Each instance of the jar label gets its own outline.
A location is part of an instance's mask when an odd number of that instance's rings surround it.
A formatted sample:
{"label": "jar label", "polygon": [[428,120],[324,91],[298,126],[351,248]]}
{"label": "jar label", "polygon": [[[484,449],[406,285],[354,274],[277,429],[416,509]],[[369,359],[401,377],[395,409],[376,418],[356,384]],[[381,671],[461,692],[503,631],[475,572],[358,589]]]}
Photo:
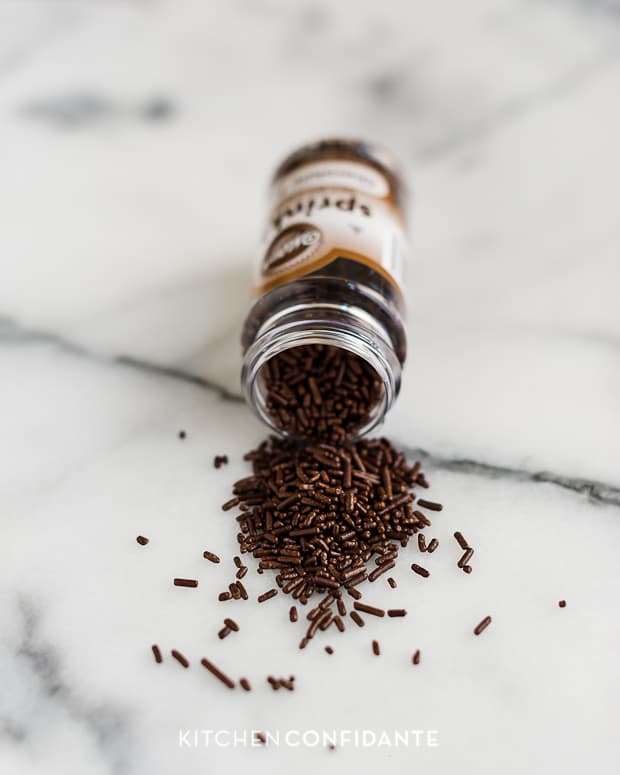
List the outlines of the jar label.
{"label": "jar label", "polygon": [[399,290],[402,284],[406,244],[405,229],[401,212],[394,202],[388,181],[378,170],[364,163],[338,160],[306,163],[275,182],[272,191],[273,206],[264,238],[256,290],[260,294],[283,283],[297,279],[324,266],[341,257],[360,262],[380,272]]}
{"label": "jar label", "polygon": [[385,178],[380,172],[368,165],[350,161],[324,160],[303,165],[277,181],[272,190],[273,197],[280,201],[296,193],[313,188],[324,188],[343,187],[382,198],[389,194],[389,187]]}

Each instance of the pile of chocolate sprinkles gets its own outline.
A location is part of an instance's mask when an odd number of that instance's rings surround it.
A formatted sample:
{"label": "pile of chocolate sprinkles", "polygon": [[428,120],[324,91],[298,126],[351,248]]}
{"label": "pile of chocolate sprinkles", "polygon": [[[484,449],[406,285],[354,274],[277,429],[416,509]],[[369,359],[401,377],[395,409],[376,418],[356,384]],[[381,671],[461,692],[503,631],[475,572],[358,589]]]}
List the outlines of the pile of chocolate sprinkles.
{"label": "pile of chocolate sprinkles", "polygon": [[[361,600],[365,590],[395,567],[399,553],[415,535],[418,553],[433,554],[439,546],[439,540],[424,533],[431,525],[430,515],[442,511],[442,504],[417,495],[430,487],[418,461],[411,465],[387,438],[354,440],[356,432],[367,423],[382,396],[383,387],[375,372],[366,362],[351,353],[331,347],[314,345],[292,348],[272,358],[263,369],[266,404],[276,426],[287,434],[286,439],[272,436],[244,456],[252,465],[252,474],[234,483],[233,496],[222,507],[225,512],[235,510],[239,554],[233,557],[234,578],[218,596],[220,602],[249,600],[249,595],[242,581],[250,569],[241,558],[250,554],[256,561],[257,574],[272,574],[275,585],[266,583],[255,599],[260,605],[283,593],[294,600],[287,615],[292,624],[305,619],[306,631],[298,646],[303,649],[320,631],[345,632],[347,621],[364,628],[367,617],[398,619],[408,616],[405,608],[381,608]],[[462,551],[456,566],[469,575],[474,550],[459,531],[453,534]],[[231,690],[236,682],[205,656],[199,662],[215,678]],[[295,690],[295,677],[266,676],[272,690]],[[225,617],[216,632],[220,641],[241,630],[233,618]],[[173,581],[175,587],[196,588],[199,580],[177,576]],[[423,579],[430,577],[429,570],[414,561],[410,570]],[[169,654],[186,669],[191,662],[174,648]],[[492,622],[487,615],[472,630],[479,636]],[[221,563],[220,556],[205,548],[203,558],[216,565]],[[228,464],[227,455],[216,455],[212,463],[216,469]],[[253,690],[248,679],[242,676],[237,682],[245,692]],[[371,652],[378,657],[382,652],[378,639],[371,641]],[[164,661],[160,647],[151,646],[156,663]],[[392,590],[399,586],[393,576],[385,575],[384,580]],[[413,665],[420,665],[421,651],[416,649],[410,659]],[[138,535],[137,542],[145,546],[149,539]],[[333,647],[325,644],[324,653],[334,655]],[[264,734],[257,733],[257,740],[265,742]]]}
{"label": "pile of chocolate sprinkles", "polygon": [[377,374],[367,362],[353,354],[338,348],[317,344],[291,348],[271,358],[263,368],[262,375],[266,391],[266,405],[276,427],[300,439],[321,440],[335,444],[344,443],[347,438],[367,423],[372,411],[382,398],[383,386]]}
{"label": "pile of chocolate sprinkles", "polygon": [[[383,617],[385,610],[358,601],[363,596],[358,587],[365,582],[374,582],[395,567],[399,550],[407,545],[411,537],[431,525],[428,512],[441,511],[441,504],[416,497],[413,491],[418,486],[429,487],[418,462],[411,466],[387,439],[363,440],[338,445],[324,442],[299,444],[291,440],[272,437],[244,457],[252,463],[253,475],[234,483],[234,497],[223,505],[225,511],[237,507],[238,539],[241,554],[250,553],[258,562],[258,572],[275,571],[276,586],[257,596],[260,603],[275,596],[279,590],[305,606],[315,595],[324,596],[306,616],[310,623],[299,647],[304,648],[317,631],[333,626],[343,632],[348,608],[342,595],[353,598],[352,621],[359,626],[365,624],[361,614]],[[238,579],[219,595],[220,601],[243,598]],[[405,609],[389,609],[388,617],[406,616]],[[294,605],[289,612],[290,621],[298,621],[297,609]],[[438,543],[434,538],[423,551],[434,551]],[[415,564],[411,567],[424,577],[429,572]],[[390,587],[397,586],[392,578]]]}

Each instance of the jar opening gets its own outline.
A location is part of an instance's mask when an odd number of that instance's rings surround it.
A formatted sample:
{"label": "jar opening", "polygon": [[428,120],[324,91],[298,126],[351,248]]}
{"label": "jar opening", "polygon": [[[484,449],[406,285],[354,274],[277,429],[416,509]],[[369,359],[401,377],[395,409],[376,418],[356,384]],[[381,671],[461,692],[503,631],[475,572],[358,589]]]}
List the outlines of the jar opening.
{"label": "jar opening", "polygon": [[[379,386],[368,409],[356,427],[347,429],[346,439],[354,440],[364,435],[382,422],[398,391],[400,378],[400,363],[386,341],[357,328],[349,330],[341,322],[337,325],[324,319],[319,326],[316,321],[299,321],[287,324],[258,336],[246,353],[242,375],[242,384],[247,402],[254,410],[255,414],[277,434],[307,441],[313,437],[298,430],[291,431],[270,408],[266,376],[269,372],[267,365],[276,356],[298,348],[308,347],[308,352],[315,351],[317,345],[337,349],[356,356],[369,366],[379,382]],[[358,399],[352,387],[351,395]]]}

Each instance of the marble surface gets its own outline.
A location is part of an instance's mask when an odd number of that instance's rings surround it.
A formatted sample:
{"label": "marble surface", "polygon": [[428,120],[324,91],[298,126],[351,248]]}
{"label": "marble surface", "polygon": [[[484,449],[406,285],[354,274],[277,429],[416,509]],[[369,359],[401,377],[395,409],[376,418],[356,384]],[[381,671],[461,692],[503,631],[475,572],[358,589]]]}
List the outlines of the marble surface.
{"label": "marble surface", "polygon": [[[619,160],[620,6],[614,1],[286,2],[279,0],[0,3],[0,382],[2,452],[0,570],[0,771],[9,775],[148,775],[236,772],[356,772],[378,767],[391,772],[616,772],[618,763],[620,470]],[[398,590],[376,583],[369,600],[408,607],[409,617],[325,637],[336,652],[329,658],[318,643],[299,653],[300,631],[287,623],[288,600],[231,606],[242,630],[222,643],[215,636],[225,608],[215,600],[232,568],[203,561],[205,547],[230,558],[235,550],[235,527],[218,506],[247,469],[240,457],[265,434],[240,399],[238,338],[264,209],[266,178],[282,153],[300,142],[327,133],[357,134],[387,143],[402,157],[415,192],[413,250],[408,276],[411,346],[401,397],[383,432],[424,463],[434,495],[446,504],[433,529],[441,543],[426,581],[408,571],[413,546],[397,568]],[[179,730],[423,730],[437,736],[416,746],[192,746],[180,745]],[[254,683],[253,693],[228,692],[199,666],[202,655]],[[460,528],[477,549],[472,576],[457,572],[453,531]],[[297,692],[271,692],[264,680],[268,673],[297,675]],[[197,591],[171,587],[177,574],[199,578]],[[193,664],[185,671],[167,656],[172,647],[183,651]],[[478,639],[471,628],[488,612],[494,624]],[[252,597],[268,587],[268,579],[248,575]],[[167,659],[156,667],[148,648],[159,642]],[[212,457],[228,453],[231,465],[214,471]],[[369,652],[373,636],[383,644],[380,659]],[[415,647],[423,652],[417,669],[409,661]],[[152,540],[145,548],[134,542],[140,532]]]}

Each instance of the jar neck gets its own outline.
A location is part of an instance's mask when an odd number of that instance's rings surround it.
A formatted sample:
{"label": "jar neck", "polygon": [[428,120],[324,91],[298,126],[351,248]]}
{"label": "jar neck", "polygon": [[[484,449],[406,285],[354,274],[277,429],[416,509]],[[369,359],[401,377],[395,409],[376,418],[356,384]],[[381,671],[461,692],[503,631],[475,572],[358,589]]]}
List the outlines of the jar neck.
{"label": "jar neck", "polygon": [[401,365],[387,332],[377,321],[360,309],[327,304],[315,305],[310,308],[303,305],[287,309],[285,314],[276,315],[264,322],[251,345],[245,353],[241,377],[241,385],[246,400],[258,417],[279,435],[287,435],[285,431],[275,426],[274,420],[267,408],[267,393],[261,373],[264,366],[270,359],[289,348],[307,345],[320,345],[336,347],[352,353],[366,361],[376,373],[383,386],[381,398],[371,410],[367,422],[356,432],[355,437],[363,436],[382,422],[400,390]]}

